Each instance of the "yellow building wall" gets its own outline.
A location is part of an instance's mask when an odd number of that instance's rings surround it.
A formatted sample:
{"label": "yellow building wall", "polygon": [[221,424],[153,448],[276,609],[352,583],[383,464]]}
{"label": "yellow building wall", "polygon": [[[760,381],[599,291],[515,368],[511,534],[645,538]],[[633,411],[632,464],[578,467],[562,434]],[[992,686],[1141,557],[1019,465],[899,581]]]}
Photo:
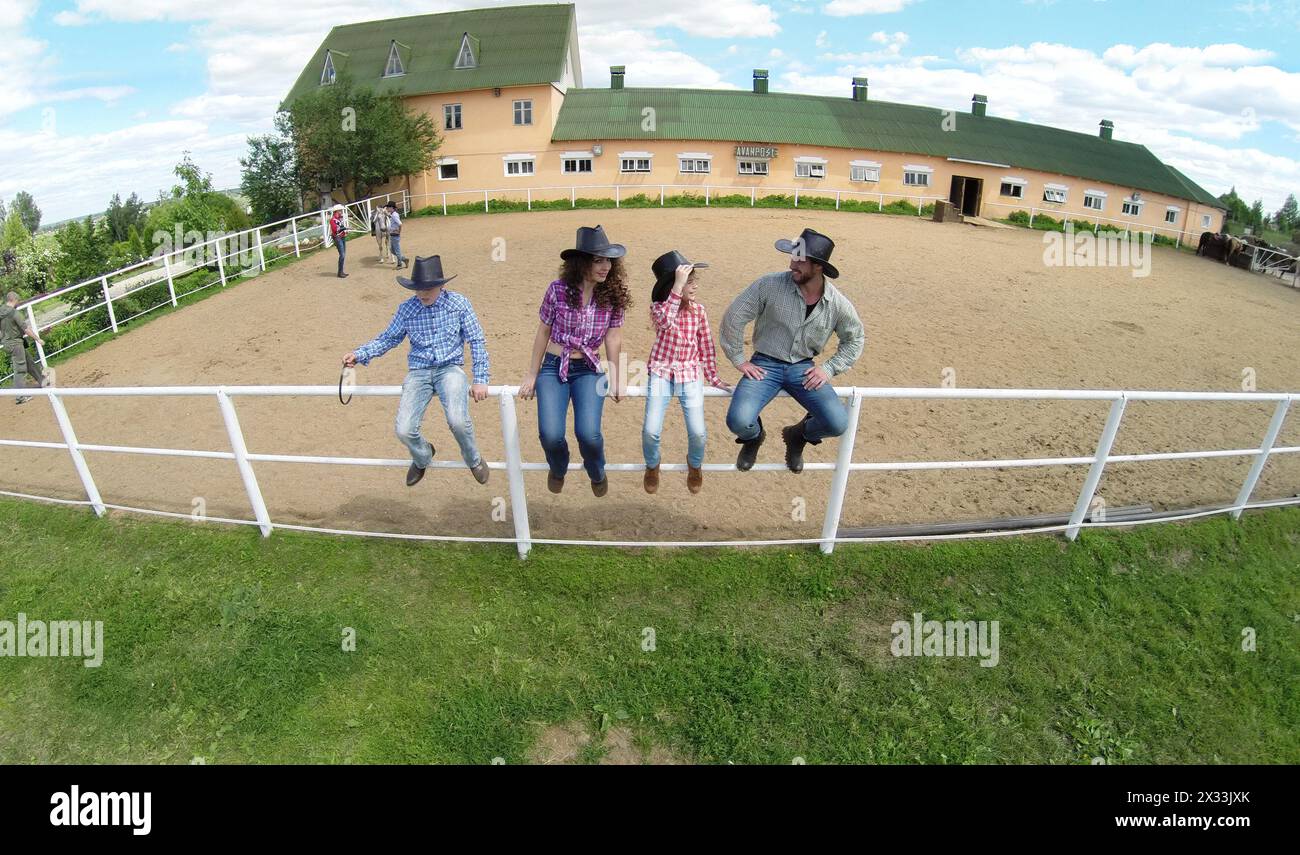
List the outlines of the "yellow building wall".
{"label": "yellow building wall", "polygon": [[[440,181],[437,169],[411,178],[412,208],[446,204],[481,201],[484,190],[494,191],[490,196],[524,199],[529,188],[533,199],[565,198],[576,184],[576,196],[614,196],[614,184],[622,195],[694,192],[727,193],[790,193],[831,195],[882,202],[948,199],[952,176],[983,179],[980,215],[1003,219],[1016,210],[1032,211],[1057,218],[1098,220],[1195,242],[1203,231],[1219,231],[1224,213],[1220,210],[1140,189],[1143,205],[1139,216],[1123,215],[1122,204],[1137,188],[1020,168],[957,162],[932,156],[757,141],[610,140],[552,142],[549,138],[565,96],[554,84],[503,88],[499,97],[490,90],[416,96],[408,99],[412,107],[430,113],[444,138],[438,157],[457,161],[458,179]],[[737,171],[736,145],[769,146],[777,149],[766,176],[740,175]],[[563,173],[563,153],[589,151],[598,143],[603,154],[593,157],[591,173]],[[651,154],[651,173],[621,173],[620,153],[643,152]],[[503,157],[514,154],[533,154],[535,172],[530,175],[507,176]],[[712,155],[708,174],[681,173],[678,156],[687,153]],[[824,158],[825,178],[795,178],[796,158]],[[880,163],[879,181],[850,181],[850,160]],[[526,98],[533,100],[533,125],[516,127],[513,122],[513,101]],[[904,184],[904,165],[931,167],[929,187]],[[443,104],[461,103],[463,129],[443,131]],[[1023,199],[1001,196],[1001,184],[1007,176],[1025,181]],[[1085,189],[1105,192],[1103,211],[1084,208]],[[1066,186],[1065,203],[1045,202],[1043,197],[1046,184]],[[1179,207],[1175,223],[1165,222],[1167,207]],[[400,189],[405,181],[397,181],[379,192]]]}

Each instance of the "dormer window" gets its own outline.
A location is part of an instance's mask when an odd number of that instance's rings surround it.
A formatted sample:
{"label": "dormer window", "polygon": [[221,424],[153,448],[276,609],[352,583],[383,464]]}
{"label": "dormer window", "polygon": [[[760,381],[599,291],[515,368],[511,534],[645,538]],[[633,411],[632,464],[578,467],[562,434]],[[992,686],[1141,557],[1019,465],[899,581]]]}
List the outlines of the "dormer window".
{"label": "dormer window", "polygon": [[455,65],[455,69],[469,69],[477,67],[477,40],[472,38],[467,32],[463,34],[462,41]]}
{"label": "dormer window", "polygon": [[399,49],[399,44],[394,39],[390,44],[390,51],[383,77],[387,77],[400,76],[405,74],[404,66]]}
{"label": "dormer window", "polygon": [[331,85],[335,83],[336,77],[336,72],[333,61],[331,52],[327,51],[319,85]]}

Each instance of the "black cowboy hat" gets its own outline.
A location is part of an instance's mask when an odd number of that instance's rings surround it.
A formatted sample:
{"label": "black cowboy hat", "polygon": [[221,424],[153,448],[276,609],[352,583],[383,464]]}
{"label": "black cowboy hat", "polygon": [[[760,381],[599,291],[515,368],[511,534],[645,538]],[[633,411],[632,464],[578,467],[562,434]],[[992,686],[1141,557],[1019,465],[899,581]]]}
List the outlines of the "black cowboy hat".
{"label": "black cowboy hat", "polygon": [[428,257],[415,257],[411,278],[396,277],[396,281],[404,287],[411,290],[423,290],[438,287],[455,278],[455,274],[444,278],[441,260],[439,254]]}
{"label": "black cowboy hat", "polygon": [[690,264],[695,268],[708,268],[709,264],[705,262],[691,262],[679,252],[674,250],[662,255],[653,262],[651,268],[656,278],[656,282],[652,292],[651,302],[661,302],[667,299],[674,283],[676,268],[681,265]]}
{"label": "black cowboy hat", "polygon": [[616,258],[624,256],[627,249],[622,245],[609,243],[601,225],[593,227],[579,227],[577,231],[575,248],[566,249],[561,252],[561,259],[568,259],[580,254],[610,258]]}
{"label": "black cowboy hat", "polygon": [[774,244],[776,249],[784,253],[791,254],[798,246],[802,256],[823,266],[825,275],[832,279],[839,279],[839,270],[829,261],[835,245],[834,241],[828,237],[810,228],[805,228],[796,240],[778,239]]}

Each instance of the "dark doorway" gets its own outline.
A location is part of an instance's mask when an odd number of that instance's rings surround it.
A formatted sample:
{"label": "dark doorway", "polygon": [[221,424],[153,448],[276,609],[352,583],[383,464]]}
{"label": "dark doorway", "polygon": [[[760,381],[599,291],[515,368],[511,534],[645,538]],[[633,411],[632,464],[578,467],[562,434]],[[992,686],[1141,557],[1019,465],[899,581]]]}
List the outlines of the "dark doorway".
{"label": "dark doorway", "polygon": [[952,206],[967,216],[979,216],[983,179],[954,175],[951,181],[949,201]]}

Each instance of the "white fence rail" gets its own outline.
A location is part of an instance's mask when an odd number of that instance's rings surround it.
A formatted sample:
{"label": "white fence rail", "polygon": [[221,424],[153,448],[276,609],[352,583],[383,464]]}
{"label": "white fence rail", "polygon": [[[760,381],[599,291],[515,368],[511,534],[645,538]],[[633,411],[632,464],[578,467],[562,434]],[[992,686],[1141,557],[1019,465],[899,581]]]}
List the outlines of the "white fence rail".
{"label": "white fence rail", "polygon": [[1289,275],[1291,287],[1300,287],[1300,259],[1277,249],[1271,249],[1266,247],[1254,246],[1252,254],[1251,267],[1252,272],[1274,276],[1285,282]]}
{"label": "white fence rail", "polygon": [[[332,246],[327,227],[328,210],[321,209],[252,228],[170,248],[145,260],[45,294],[23,304],[29,326],[43,333],[57,326],[102,308],[106,309],[108,325],[49,352],[39,343],[35,346],[42,367],[48,367],[48,359],[106,332],[116,333],[121,325],[165,306],[179,306],[178,298],[219,284],[223,287],[243,269],[264,272],[267,268],[266,248],[271,247],[301,256],[304,245],[320,240],[322,246]],[[347,218],[355,217],[367,229],[372,206],[382,204],[390,199],[400,200],[404,213],[409,211],[408,198],[403,191],[370,197],[345,205]],[[121,316],[116,305],[126,297],[165,282],[168,293],[164,299],[129,316]],[[177,295],[176,280],[200,269],[209,268],[216,264],[218,280]],[[87,289],[99,294],[98,302],[70,312],[61,297]],[[0,378],[0,384],[13,377],[9,374]]]}
{"label": "white fence rail", "polygon": [[1039,216],[1049,216],[1060,221],[1085,220],[1093,225],[1094,234],[1098,233],[1100,224],[1110,224],[1123,227],[1126,239],[1133,233],[1152,235],[1161,234],[1174,240],[1176,247],[1180,248],[1184,233],[1194,234],[1198,242],[1203,229],[1192,232],[1185,227],[1180,227],[1175,224],[1156,226],[1139,223],[1135,217],[1120,219],[1101,216],[1095,211],[1076,212],[1025,204],[1011,204],[998,202],[984,201],[982,205],[1008,209],[1009,212],[1024,211],[1029,214],[1029,227],[1032,228],[1034,220]]}
{"label": "white fence rail", "polygon": [[[0,391],[0,399],[26,394],[48,398],[64,442],[0,439],[0,447],[68,450],[87,499],[69,500],[1,490],[0,495],[88,506],[101,516],[108,508],[183,518],[189,515],[105,503],[84,453],[136,454],[230,460],[237,465],[254,519],[203,518],[215,522],[255,525],[267,537],[275,528],[420,540],[513,543],[523,559],[534,544],[634,547],[667,546],[741,546],[817,544],[828,554],[836,543],[967,538],[1061,531],[1072,541],[1084,527],[1138,524],[1133,520],[1087,520],[1096,490],[1108,463],[1234,457],[1252,458],[1251,467],[1232,504],[1215,510],[1162,518],[1166,521],[1225,512],[1238,519],[1243,509],[1300,504],[1300,498],[1251,503],[1250,498],[1270,456],[1300,452],[1300,446],[1275,446],[1296,393],[1259,393],[1018,389],[973,389],[881,387],[847,387],[835,389],[848,408],[849,421],[834,463],[808,463],[804,469],[834,472],[820,538],[714,541],[626,541],[534,538],[531,534],[523,472],[547,469],[547,464],[523,460],[515,404],[517,386],[492,386],[488,391],[498,399],[506,460],[488,462],[488,467],[506,472],[514,536],[509,538],[361,531],[297,525],[274,521],[262,495],[254,464],[266,462],[324,465],[408,467],[409,459],[361,458],[275,454],[248,450],[234,403],[239,397],[316,397],[336,395],[336,386],[199,386],[191,387],[56,388]],[[843,502],[849,476],[852,472],[1008,468],[1086,465],[1086,476],[1067,524],[1010,530],[882,537],[843,537],[839,532]],[[1088,456],[975,460],[855,462],[852,457],[863,399],[1110,401],[1110,409],[1094,453]],[[79,441],[63,402],[72,397],[176,397],[214,397],[227,430],[231,450],[200,450],[91,444]],[[1129,401],[1275,402],[1274,412],[1258,447],[1113,455],[1111,451]],[[399,386],[362,386],[351,390],[358,396],[398,397]],[[610,472],[642,472],[643,463],[610,463]],[[708,471],[738,473],[733,464],[704,464]],[[434,461],[432,469],[465,469],[461,462]],[[757,464],[755,470],[783,471],[782,464]],[[730,397],[728,392],[709,388],[706,397]],[[663,463],[662,470],[684,471],[685,465]],[[644,396],[644,388],[629,388],[629,396]]]}

